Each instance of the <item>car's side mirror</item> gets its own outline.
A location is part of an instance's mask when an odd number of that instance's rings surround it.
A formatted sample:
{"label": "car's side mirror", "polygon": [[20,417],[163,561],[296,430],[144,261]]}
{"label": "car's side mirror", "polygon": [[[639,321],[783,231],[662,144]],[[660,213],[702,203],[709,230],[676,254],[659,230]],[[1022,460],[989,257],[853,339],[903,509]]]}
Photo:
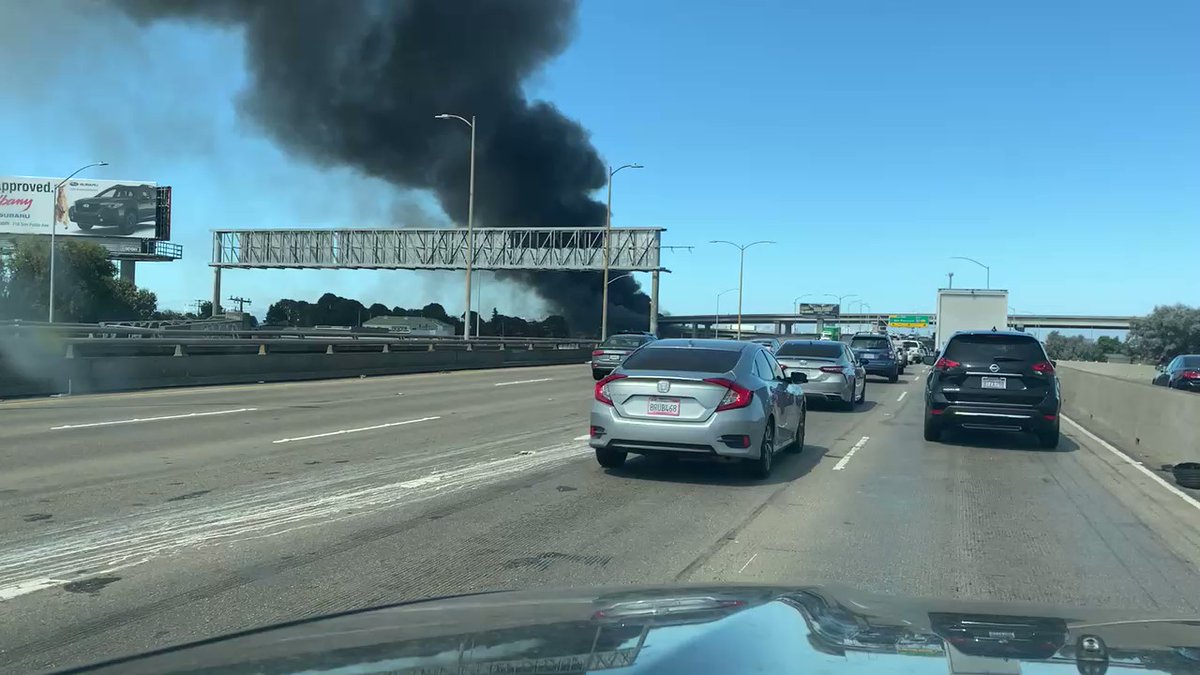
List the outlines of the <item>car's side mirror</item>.
{"label": "car's side mirror", "polygon": [[934,365],[936,361],[936,357],[932,355],[928,355],[923,357],[922,361],[924,365],[930,365],[930,366]]}
{"label": "car's side mirror", "polygon": [[806,374],[802,372],[792,372],[788,374],[789,381],[793,384],[803,384],[808,382],[808,378]]}

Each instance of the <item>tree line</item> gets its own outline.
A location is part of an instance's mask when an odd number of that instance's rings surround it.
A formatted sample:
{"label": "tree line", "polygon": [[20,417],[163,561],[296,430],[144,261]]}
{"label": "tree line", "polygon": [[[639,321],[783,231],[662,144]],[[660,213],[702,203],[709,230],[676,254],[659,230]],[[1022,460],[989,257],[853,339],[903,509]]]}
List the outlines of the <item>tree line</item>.
{"label": "tree line", "polygon": [[1146,363],[1161,364],[1180,354],[1200,354],[1200,308],[1179,304],[1163,306],[1156,306],[1150,314],[1133,319],[1126,342],[1106,335],[1094,340],[1081,336],[1065,336],[1056,330],[1049,333],[1044,341],[1049,356],[1054,359],[1088,361],[1107,361],[1110,354],[1118,354]]}

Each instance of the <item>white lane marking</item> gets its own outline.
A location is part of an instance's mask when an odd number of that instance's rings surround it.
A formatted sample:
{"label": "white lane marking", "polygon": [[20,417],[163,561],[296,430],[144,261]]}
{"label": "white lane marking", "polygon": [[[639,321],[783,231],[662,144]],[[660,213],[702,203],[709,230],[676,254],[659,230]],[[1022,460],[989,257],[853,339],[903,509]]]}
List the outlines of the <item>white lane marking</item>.
{"label": "white lane marking", "polygon": [[756,551],[746,562],[739,570],[739,574],[743,573],[747,567],[751,564],[756,557],[757,557],[758,553]]}
{"label": "white lane marking", "polygon": [[138,418],[90,423],[61,425],[62,426],[51,427],[51,430],[59,430],[96,427],[150,422],[229,414],[256,411],[258,408],[240,408],[228,410],[192,413],[146,418]]}
{"label": "white lane marking", "polygon": [[833,468],[834,471],[838,471],[843,470],[855,453],[864,446],[869,439],[869,436],[863,436],[847,453],[847,454],[838,461]]}
{"label": "white lane marking", "polygon": [[1075,421],[1065,415],[1060,415],[1062,419],[1068,422],[1091,440],[1154,480],[1169,491],[1185,500],[1191,506],[1200,509],[1200,502],[1188,494],[1179,489],[1148,469],[1139,462],[1125,454],[1117,448],[1094,434]]}
{"label": "white lane marking", "polygon": [[80,578],[77,570],[88,569],[87,577],[129,568],[181,550],[220,545],[234,547],[247,542],[391,509],[406,509],[438,497],[463,492],[566,462],[580,460],[592,450],[573,441],[539,448],[528,456],[508,456],[467,464],[416,469],[423,476],[396,481],[395,468],[344,471],[272,484],[267,491],[261,483],[183,503],[164,504],[141,514],[86,520],[37,532],[24,538],[8,538],[0,549],[0,600],[9,599]]}
{"label": "white lane marking", "polygon": [[903,390],[897,399],[897,403],[903,400],[907,394],[908,392]]}
{"label": "white lane marking", "polygon": [[573,440],[578,441],[589,440],[590,438],[590,434],[585,434],[580,436],[573,439]]}
{"label": "white lane marking", "polygon": [[544,382],[553,380],[553,378],[537,378],[539,379],[534,379],[514,381],[508,382],[496,383],[493,385],[497,387],[506,386],[524,384]]}
{"label": "white lane marking", "polygon": [[435,420],[440,419],[440,415],[421,418],[358,428],[338,430],[305,436],[299,437],[278,439],[272,442],[277,444],[314,439],[381,429]]}

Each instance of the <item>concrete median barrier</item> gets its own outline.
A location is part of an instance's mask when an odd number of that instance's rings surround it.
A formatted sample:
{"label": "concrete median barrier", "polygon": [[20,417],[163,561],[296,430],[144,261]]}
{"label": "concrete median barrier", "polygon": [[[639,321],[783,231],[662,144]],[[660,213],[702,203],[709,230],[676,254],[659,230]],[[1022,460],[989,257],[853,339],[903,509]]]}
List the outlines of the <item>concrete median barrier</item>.
{"label": "concrete median barrier", "polygon": [[[1140,460],[1151,469],[1159,469],[1161,465],[1200,460],[1200,394],[1172,390],[1151,385],[1136,372],[1130,373],[1126,364],[1075,364],[1059,363],[1058,372],[1063,389],[1063,413],[1084,427]],[[1116,369],[1116,375],[1091,372],[1095,366],[1126,366]]]}
{"label": "concrete median barrier", "polygon": [[273,382],[523,366],[583,363],[590,357],[591,348],[555,349],[519,349],[306,353],[283,353],[159,356],[118,356],[67,358],[57,356],[15,361],[0,359],[0,398],[68,393],[84,393],[201,385]]}

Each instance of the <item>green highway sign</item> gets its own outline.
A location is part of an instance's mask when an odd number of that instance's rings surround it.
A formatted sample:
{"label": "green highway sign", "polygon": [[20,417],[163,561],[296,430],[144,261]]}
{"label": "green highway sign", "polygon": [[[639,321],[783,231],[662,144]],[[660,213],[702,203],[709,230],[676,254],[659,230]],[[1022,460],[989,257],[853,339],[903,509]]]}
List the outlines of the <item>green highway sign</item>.
{"label": "green highway sign", "polygon": [[889,327],[906,328],[924,328],[929,326],[931,315],[890,315],[888,321]]}

